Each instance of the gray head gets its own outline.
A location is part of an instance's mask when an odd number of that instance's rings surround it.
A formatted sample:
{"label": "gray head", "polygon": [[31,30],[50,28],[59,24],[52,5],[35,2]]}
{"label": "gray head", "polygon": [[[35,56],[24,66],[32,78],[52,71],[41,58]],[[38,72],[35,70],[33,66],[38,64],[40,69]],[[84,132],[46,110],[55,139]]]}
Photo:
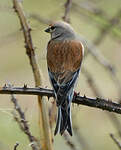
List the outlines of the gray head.
{"label": "gray head", "polygon": [[49,26],[45,31],[46,32],[51,34],[51,39],[59,41],[66,40],[74,40],[75,38],[75,33],[72,27],[67,23],[62,21],[57,21],[59,22],[56,22],[50,25]]}

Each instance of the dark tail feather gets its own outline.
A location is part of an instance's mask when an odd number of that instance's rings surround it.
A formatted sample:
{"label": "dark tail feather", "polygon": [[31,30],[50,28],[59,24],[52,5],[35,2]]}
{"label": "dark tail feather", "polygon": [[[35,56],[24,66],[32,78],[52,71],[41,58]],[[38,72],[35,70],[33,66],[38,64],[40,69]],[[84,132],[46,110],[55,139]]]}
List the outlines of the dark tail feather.
{"label": "dark tail feather", "polygon": [[62,107],[58,107],[58,114],[56,126],[54,134],[55,136],[59,131],[61,135],[63,134],[66,129],[67,129],[68,133],[72,136],[72,126],[71,119],[70,106],[68,107],[70,108],[64,109]]}
{"label": "dark tail feather", "polygon": [[62,117],[61,118],[60,131],[61,136],[62,135],[66,129],[67,128],[68,114],[67,110],[66,110],[62,108],[61,109]]}
{"label": "dark tail feather", "polygon": [[60,129],[61,117],[62,117],[61,114],[61,109],[62,108],[58,107],[58,115],[57,119],[56,126],[55,130],[54,135],[56,135]]}
{"label": "dark tail feather", "polygon": [[68,133],[72,136],[72,127],[71,114],[71,108],[69,106],[68,111],[68,118],[67,125],[68,123],[67,129]]}

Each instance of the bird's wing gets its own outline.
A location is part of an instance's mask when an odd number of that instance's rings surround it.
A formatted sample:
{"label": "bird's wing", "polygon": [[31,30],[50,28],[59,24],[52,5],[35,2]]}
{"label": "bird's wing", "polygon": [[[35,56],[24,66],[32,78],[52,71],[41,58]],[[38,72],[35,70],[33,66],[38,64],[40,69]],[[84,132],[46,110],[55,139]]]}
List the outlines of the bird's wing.
{"label": "bird's wing", "polygon": [[[70,90],[71,86],[72,88],[78,76],[80,69],[80,67],[76,72],[72,73],[73,72],[67,73],[69,74],[62,79],[64,81],[61,81],[61,84],[57,84],[59,83],[55,80],[55,75],[56,77],[55,73],[52,73],[49,69],[48,67],[48,71],[51,83],[54,89],[56,95],[58,93],[58,89],[59,91],[62,95],[66,93]],[[61,90],[62,92],[63,93],[60,92]]]}

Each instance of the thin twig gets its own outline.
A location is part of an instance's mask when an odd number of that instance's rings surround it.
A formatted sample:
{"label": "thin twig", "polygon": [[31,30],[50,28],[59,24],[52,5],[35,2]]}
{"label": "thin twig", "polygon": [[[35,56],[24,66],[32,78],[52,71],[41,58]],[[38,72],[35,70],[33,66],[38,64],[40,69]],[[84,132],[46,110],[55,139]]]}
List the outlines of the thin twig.
{"label": "thin twig", "polygon": [[[29,59],[32,69],[35,81],[35,85],[38,86],[43,85],[43,81],[42,76],[40,73],[40,72],[37,61],[35,55],[35,47],[33,45],[31,34],[31,29],[28,23],[26,18],[20,1],[16,0],[13,0],[13,7],[18,16],[23,31],[25,42],[26,53]],[[41,141],[43,149],[50,150],[52,150],[52,144],[50,128],[49,124],[48,111],[45,99],[44,96],[42,99],[39,95],[38,97],[38,100],[40,116],[39,119],[40,119],[39,124],[40,122],[40,128],[42,136],[43,136]]]}
{"label": "thin twig", "polygon": [[121,137],[121,124],[118,118],[117,118],[116,114],[108,113],[108,115],[113,125],[116,129],[117,130],[120,137]]}
{"label": "thin twig", "polygon": [[108,34],[106,33],[109,33],[110,32],[112,28],[114,28],[115,25],[119,24],[121,15],[121,9],[119,9],[117,13],[114,17],[109,20],[107,19],[109,23],[109,24],[103,27],[101,31],[99,36],[98,37],[97,39],[96,37],[96,41],[95,39],[94,44],[98,45],[104,40],[104,36]]}
{"label": "thin twig", "polygon": [[65,4],[65,12],[63,17],[62,18],[64,21],[69,23],[70,21],[69,14],[72,4],[72,0],[67,0],[67,2]]}
{"label": "thin twig", "polygon": [[51,129],[51,131],[54,123],[55,123],[56,117],[56,102],[55,99],[52,103],[51,108],[49,110],[49,121]]}
{"label": "thin twig", "polygon": [[[78,104],[86,105],[86,106],[98,108],[104,110],[111,111],[109,112],[114,112],[120,114],[121,114],[121,104],[115,103],[117,102],[112,102],[112,101],[100,98],[89,98],[85,96],[81,96],[77,95],[76,98],[75,96],[72,102]],[[50,97],[54,97],[54,93],[53,90],[42,88],[28,88],[22,87],[24,88],[10,87],[12,88],[8,87],[4,86],[5,87],[0,88],[0,94],[17,94],[34,95],[47,96],[48,98]]]}
{"label": "thin twig", "polygon": [[116,71],[115,67],[107,60],[97,48],[94,44],[90,42],[83,37],[80,37],[80,40],[83,41],[85,48],[87,48],[88,51],[85,53],[85,57],[87,57],[88,54],[90,54],[95,58],[95,62],[96,60],[98,64],[99,63],[102,67],[103,65],[103,68],[109,72],[111,76],[111,78],[115,85],[116,86],[119,97],[120,99],[121,97],[121,85],[119,79],[117,78]]}
{"label": "thin twig", "polygon": [[16,144],[14,146],[14,150],[17,150],[17,148],[19,145],[19,143],[17,141]]}
{"label": "thin twig", "polygon": [[51,107],[49,109],[49,122],[51,130],[52,136],[52,142],[54,142],[53,128],[53,126],[56,121],[56,111],[57,113],[56,108],[56,103],[55,99],[53,99]]}
{"label": "thin twig", "polygon": [[33,150],[40,150],[41,149],[39,144],[39,146],[38,147],[38,143],[36,139],[31,133],[29,128],[28,123],[26,120],[25,115],[18,103],[16,98],[15,98],[13,94],[11,96],[11,100],[13,103],[16,111],[18,112],[20,119],[15,115],[14,116],[15,121],[16,120],[19,125],[21,129],[27,136],[30,142],[31,144],[32,142],[31,146]]}
{"label": "thin twig", "polygon": [[90,150],[89,143],[88,145],[88,140],[84,139],[84,138],[79,131],[79,127],[80,129],[79,125],[77,125],[74,121],[73,125],[73,129],[76,136],[76,140],[77,139],[79,143],[82,148],[82,149],[89,150]]}
{"label": "thin twig", "polygon": [[112,139],[116,144],[120,150],[121,150],[121,144],[115,137],[111,132],[110,136]]}
{"label": "thin twig", "polygon": [[70,148],[72,150],[76,150],[76,147],[73,141],[70,140],[68,134],[65,132],[64,131],[63,137],[65,140],[67,144]]}
{"label": "thin twig", "polygon": [[[104,31],[105,27],[107,31],[105,32],[108,33],[108,26],[109,28],[109,32],[112,32],[113,36],[113,37],[117,37],[120,38],[121,36],[119,35],[120,31],[120,28],[116,26],[120,23],[120,13],[119,11],[114,17],[110,19],[109,18],[107,14],[99,8],[97,8],[97,5],[95,8],[91,6],[92,2],[91,4],[88,4],[87,1],[85,5],[81,4],[84,2],[80,3],[75,2],[77,1],[73,1],[72,6],[73,6],[72,8],[73,12],[75,12],[79,14],[90,21],[92,21],[96,23],[97,23],[97,24],[102,30],[103,33]],[[96,41],[101,41],[102,41],[103,37],[102,39],[103,36],[100,33],[101,38],[98,38],[100,39]],[[118,14],[118,13],[119,13],[119,17]],[[90,1],[88,2],[90,3]],[[112,23],[113,21],[113,25]],[[95,41],[97,40],[93,40]],[[97,19],[98,18],[100,19]]]}
{"label": "thin twig", "polygon": [[97,85],[96,85],[92,76],[89,71],[88,71],[84,68],[82,68],[82,72],[86,78],[89,86],[90,86],[91,89],[95,96],[96,96],[100,97],[101,95],[101,94],[98,88],[97,89]]}
{"label": "thin twig", "polygon": [[[114,83],[116,87],[118,92],[119,98],[121,98],[121,85],[119,80],[116,75],[116,71],[114,66],[101,54],[94,44],[93,44],[83,37],[79,38],[83,41],[84,41],[85,45],[85,48],[86,46],[88,51],[85,54],[86,57],[88,54],[89,53],[94,57],[96,61],[100,64],[107,70],[108,70]],[[104,26],[99,37],[99,40],[97,37],[96,40],[93,42],[97,44],[102,41],[100,40],[103,38],[103,34],[104,35],[110,31],[111,31],[111,30],[113,26],[113,25],[117,25],[117,22],[118,24],[120,19],[121,13],[120,14],[121,10],[119,10],[115,16],[111,19],[110,20],[104,16],[107,16],[101,13],[95,13],[94,9],[93,12],[94,13],[96,14],[94,15],[101,15],[99,16],[103,15],[103,19],[106,18],[104,19],[108,22],[107,25]],[[78,8],[82,8],[82,5],[80,4],[75,3],[77,2],[73,2],[73,6],[78,7]],[[89,8],[88,10],[90,11]],[[80,10],[82,9],[78,9]],[[91,10],[92,12],[92,9]]]}

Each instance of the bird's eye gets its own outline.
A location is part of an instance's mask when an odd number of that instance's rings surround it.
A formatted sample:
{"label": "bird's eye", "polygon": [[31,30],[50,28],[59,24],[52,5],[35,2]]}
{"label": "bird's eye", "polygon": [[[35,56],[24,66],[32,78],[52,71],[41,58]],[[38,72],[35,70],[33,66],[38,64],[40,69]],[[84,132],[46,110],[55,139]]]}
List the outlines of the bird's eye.
{"label": "bird's eye", "polygon": [[57,27],[54,26],[52,26],[51,29],[53,30]]}

